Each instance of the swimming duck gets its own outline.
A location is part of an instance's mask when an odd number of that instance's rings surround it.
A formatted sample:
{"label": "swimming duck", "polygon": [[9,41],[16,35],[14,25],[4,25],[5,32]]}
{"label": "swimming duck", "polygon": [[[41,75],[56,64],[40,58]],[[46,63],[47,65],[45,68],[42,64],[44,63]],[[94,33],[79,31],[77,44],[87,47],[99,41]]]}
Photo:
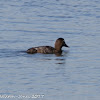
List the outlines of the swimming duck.
{"label": "swimming duck", "polygon": [[62,48],[63,46],[68,47],[69,47],[65,42],[63,38],[58,38],[55,43],[55,48],[50,46],[44,46],[34,47],[27,50],[26,52],[30,54],[38,53],[51,54],[62,53]]}

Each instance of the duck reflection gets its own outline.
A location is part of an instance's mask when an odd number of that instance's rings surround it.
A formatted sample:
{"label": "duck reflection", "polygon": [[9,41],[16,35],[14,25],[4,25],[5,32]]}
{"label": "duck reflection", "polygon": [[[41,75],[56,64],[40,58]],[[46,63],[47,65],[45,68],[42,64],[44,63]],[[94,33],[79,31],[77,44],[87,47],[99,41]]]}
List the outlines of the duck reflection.
{"label": "duck reflection", "polygon": [[[67,51],[68,52],[64,51],[63,53],[59,53],[51,54],[42,54],[40,53],[32,55],[31,57],[35,58],[34,59],[45,62],[49,61],[49,63],[60,64],[65,64],[66,62],[66,57],[67,57],[69,52]],[[35,57],[33,57],[33,56],[34,56]]]}
{"label": "duck reflection", "polygon": [[54,54],[58,57],[55,59],[57,62],[56,64],[65,64],[66,62],[66,56],[68,55],[69,51],[67,51],[62,53],[58,53]]}

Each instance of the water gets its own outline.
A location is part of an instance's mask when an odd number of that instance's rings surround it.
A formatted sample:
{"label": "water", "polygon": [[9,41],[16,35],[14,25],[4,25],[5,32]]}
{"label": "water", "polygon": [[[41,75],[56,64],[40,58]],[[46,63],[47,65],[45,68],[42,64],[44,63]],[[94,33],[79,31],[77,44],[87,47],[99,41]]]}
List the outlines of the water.
{"label": "water", "polygon": [[[41,0],[0,0],[0,99],[11,100],[26,100],[24,99],[31,100],[35,99],[38,100],[95,100],[99,100],[100,96],[100,45],[100,0]],[[66,42],[71,48],[63,48],[63,52],[62,56],[57,56],[53,54],[35,54],[31,55],[23,52],[29,48],[35,46],[47,45],[54,46],[55,40],[60,37],[64,38]]]}

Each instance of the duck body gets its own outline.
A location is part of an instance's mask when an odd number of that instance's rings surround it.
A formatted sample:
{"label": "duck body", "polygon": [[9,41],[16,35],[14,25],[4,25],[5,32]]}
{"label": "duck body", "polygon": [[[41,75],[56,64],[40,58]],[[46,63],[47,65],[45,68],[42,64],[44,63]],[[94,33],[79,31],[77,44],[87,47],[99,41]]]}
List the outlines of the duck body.
{"label": "duck body", "polygon": [[32,53],[30,54],[37,53],[41,53],[48,54],[52,54],[56,52],[56,49],[50,46],[40,46],[38,47],[34,47],[27,50],[27,53]]}
{"label": "duck body", "polygon": [[63,38],[58,38],[55,43],[55,48],[50,46],[44,46],[34,47],[27,50],[26,52],[30,54],[38,53],[49,54],[62,53],[61,47],[62,49],[63,46],[68,47],[69,47],[68,44],[67,46]]}

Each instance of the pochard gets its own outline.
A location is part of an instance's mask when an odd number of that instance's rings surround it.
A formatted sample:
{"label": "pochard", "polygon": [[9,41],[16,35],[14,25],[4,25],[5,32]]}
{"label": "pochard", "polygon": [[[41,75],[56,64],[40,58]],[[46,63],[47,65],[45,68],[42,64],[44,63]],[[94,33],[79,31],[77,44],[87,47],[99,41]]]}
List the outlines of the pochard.
{"label": "pochard", "polygon": [[62,49],[63,45],[65,47],[70,47],[64,42],[66,41],[62,38],[58,38],[55,43],[55,47],[47,46],[43,46],[33,47],[27,50],[26,52],[30,54],[39,53],[47,54],[51,54],[62,53]]}

